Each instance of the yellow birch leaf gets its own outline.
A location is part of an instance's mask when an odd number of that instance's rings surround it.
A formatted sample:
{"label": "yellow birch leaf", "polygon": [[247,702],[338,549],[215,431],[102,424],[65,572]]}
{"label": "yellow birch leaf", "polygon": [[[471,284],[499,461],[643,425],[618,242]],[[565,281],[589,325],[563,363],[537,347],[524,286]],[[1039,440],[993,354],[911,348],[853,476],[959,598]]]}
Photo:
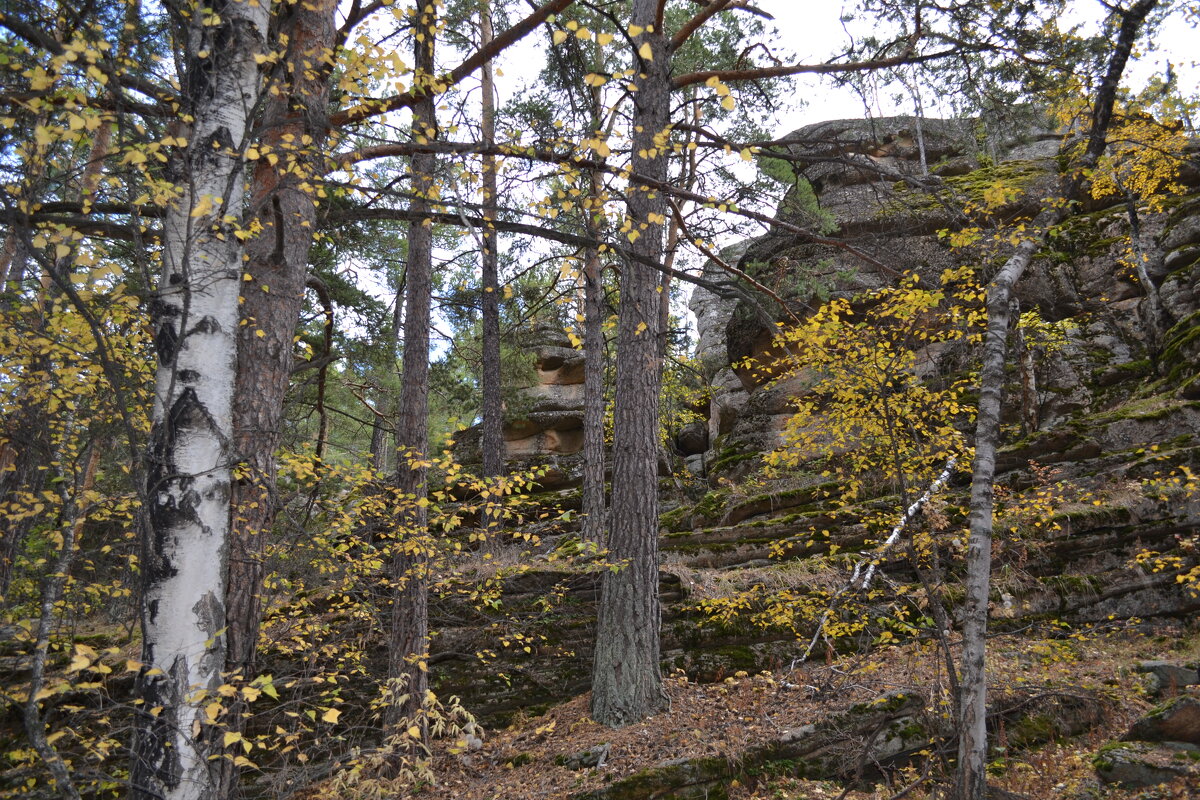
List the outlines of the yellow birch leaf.
{"label": "yellow birch leaf", "polygon": [[722,101],[722,105],[725,109],[730,111],[734,110],[736,104],[732,96],[726,96]]}
{"label": "yellow birch leaf", "polygon": [[552,41],[555,46],[563,43],[569,38],[569,34],[565,31],[561,30],[555,30],[552,35]]}
{"label": "yellow birch leaf", "polygon": [[596,38],[597,42],[602,46],[606,46],[612,42],[614,38],[612,34],[608,33],[599,33]]}
{"label": "yellow birch leaf", "polygon": [[653,61],[653,52],[649,42],[644,42],[640,47],[638,53],[641,58],[647,61]]}
{"label": "yellow birch leaf", "polygon": [[330,708],[321,716],[322,721],[333,724],[336,724],[341,713],[338,709]]}
{"label": "yellow birch leaf", "polygon": [[213,197],[210,195],[203,195],[189,214],[193,218],[205,215],[211,212],[213,208]]}

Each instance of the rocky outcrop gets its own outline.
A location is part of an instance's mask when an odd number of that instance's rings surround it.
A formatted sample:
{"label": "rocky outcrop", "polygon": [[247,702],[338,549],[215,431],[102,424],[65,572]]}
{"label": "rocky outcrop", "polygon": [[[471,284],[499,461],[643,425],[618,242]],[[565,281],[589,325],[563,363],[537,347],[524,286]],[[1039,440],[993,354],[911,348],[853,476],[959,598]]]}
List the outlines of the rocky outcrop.
{"label": "rocky outcrop", "polygon": [[[1005,418],[1008,445],[998,458],[999,480],[1009,497],[1045,482],[1048,469],[1069,488],[1038,514],[1047,518],[998,540],[992,614],[997,629],[1020,629],[1041,618],[1083,624],[1135,617],[1189,618],[1200,610],[1200,597],[1183,590],[1177,579],[1196,559],[1181,546],[1200,526],[1200,497],[1161,479],[1180,466],[1200,472],[1200,405],[1191,395],[1196,378],[1200,299],[1200,196],[1172,199],[1161,213],[1142,208],[1142,227],[1165,314],[1158,353],[1147,333],[1145,293],[1122,262],[1129,219],[1123,207],[1090,207],[1062,226],[1019,286],[1021,307],[1059,325],[1063,340],[1034,352],[1033,422],[1023,434],[1017,413]],[[663,666],[706,679],[789,664],[805,649],[793,631],[759,627],[745,620],[715,626],[697,610],[692,576],[730,576],[748,566],[755,582],[778,580],[796,592],[828,593],[845,578],[823,562],[809,570],[806,557],[861,552],[877,543],[880,520],[895,519],[900,499],[877,494],[833,516],[829,497],[836,488],[814,470],[784,486],[739,483],[777,443],[803,382],[769,383],[737,363],[747,356],[769,357],[775,326],[767,299],[752,302],[733,290],[733,278],[711,263],[704,276],[717,290],[698,288],[692,294],[703,374],[713,391],[706,424],[676,431],[675,447],[712,488],[698,503],[674,499],[663,516]],[[925,190],[934,186],[961,199],[997,177],[1033,189],[1054,165],[1059,140],[1033,124],[1029,134],[998,136],[982,145],[960,124],[924,120],[925,170],[912,119],[894,118],[865,123],[835,122],[798,131],[790,146],[823,209],[834,214],[851,249],[812,244],[780,231],[723,250],[722,257],[767,283],[801,316],[828,296],[853,296],[888,284],[906,269],[933,276],[969,257],[948,247],[935,231],[961,224]],[[503,604],[547,637],[528,653],[509,653],[505,679],[480,679],[472,654],[489,648],[489,633],[479,627],[445,628],[435,644],[439,692],[471,691],[488,722],[582,691],[587,685],[595,575],[553,573],[547,569],[508,580]],[[568,486],[578,478],[582,360],[564,341],[548,339],[537,347],[537,380],[513,406],[506,436],[510,458],[547,467],[549,486]],[[918,366],[923,374],[967,375],[969,352],[932,349]],[[944,555],[945,603],[954,624],[959,557],[949,533],[937,540]],[[878,567],[894,582],[916,585],[918,578],[902,547],[880,556]],[[965,524],[963,484],[952,482],[943,495],[944,532]],[[1132,557],[1144,547],[1180,556],[1168,570],[1136,565]],[[573,607],[545,614],[535,610],[546,595],[568,598]],[[579,499],[564,489],[545,496],[563,508]],[[1020,375],[1014,358],[1008,398],[1019,398]],[[801,204],[791,210],[796,220],[812,210]]]}
{"label": "rocky outcrop", "polygon": [[[553,490],[577,484],[581,473],[581,452],[583,447],[584,357],[561,331],[539,326],[532,335],[533,367],[529,385],[518,389],[506,405],[503,431],[505,458],[510,470],[541,470],[539,484],[545,489]],[[466,465],[481,461],[481,425],[476,425],[458,434],[455,445],[455,456]]]}
{"label": "rocky outcrop", "polygon": [[573,796],[572,800],[714,800],[728,797],[730,783],[738,776],[770,764],[780,764],[791,773],[812,780],[859,777],[864,770],[894,761],[929,745],[931,737],[920,717],[925,699],[913,693],[894,692],[828,716],[817,723],[783,731],[776,740],[730,756],[670,760],[650,767],[601,789]]}
{"label": "rocky outcrop", "polygon": [[[832,121],[803,128],[786,138],[798,175],[805,179],[822,213],[832,215],[846,248],[813,244],[780,229],[727,252],[726,258],[741,253],[738,267],[772,286],[800,316],[826,296],[850,296],[891,283],[897,273],[909,271],[932,276],[974,254],[950,249],[937,231],[961,228],[967,220],[958,209],[995,180],[1021,190],[1003,213],[1016,212],[1052,178],[1062,138],[1031,116],[981,144],[973,122],[895,118]],[[1157,322],[1164,332],[1155,352],[1145,291],[1128,265],[1129,216],[1124,205],[1093,208],[1066,223],[1017,288],[1022,310],[1037,310],[1043,319],[1060,323],[1066,339],[1032,354],[1034,391],[1028,416],[1037,421],[1034,433],[1063,431],[1065,424],[1112,409],[1155,376],[1180,399],[1200,397],[1200,195],[1169,200],[1165,211],[1140,210],[1141,233],[1165,318]],[[761,318],[768,301],[755,305],[696,288],[689,302],[699,328],[700,356],[713,390],[709,419],[711,446],[705,458],[710,480],[739,477],[755,465],[755,456],[776,446],[797,387],[768,384],[749,370],[730,367],[748,357],[770,361],[775,320]],[[780,204],[779,214],[803,225],[812,221],[795,188]],[[920,369],[949,375],[964,367],[960,353],[942,352]],[[711,262],[703,276],[712,283],[730,280]],[[1194,169],[1183,171],[1194,189],[1200,185]]]}
{"label": "rocky outcrop", "polygon": [[1101,781],[1131,788],[1152,786],[1182,779],[1194,787],[1200,780],[1200,697],[1183,695],[1164,703],[1136,722],[1121,742],[1114,742],[1102,748],[1093,761]]}

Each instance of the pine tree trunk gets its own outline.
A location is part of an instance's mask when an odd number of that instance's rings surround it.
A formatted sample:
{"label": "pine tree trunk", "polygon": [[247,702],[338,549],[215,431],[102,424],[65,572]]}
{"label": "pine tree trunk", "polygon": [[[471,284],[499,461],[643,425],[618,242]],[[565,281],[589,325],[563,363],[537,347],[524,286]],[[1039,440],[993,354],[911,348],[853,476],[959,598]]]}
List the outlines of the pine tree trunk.
{"label": "pine tree trunk", "polygon": [[216,750],[202,707],[220,684],[225,660],[225,573],[228,560],[233,432],[232,406],[235,380],[239,290],[245,249],[220,220],[227,215],[241,217],[243,160],[250,115],[258,100],[259,72],[255,57],[263,52],[269,17],[266,3],[233,0],[196,8],[188,24],[182,94],[193,123],[177,180],[180,198],[168,209],[163,228],[163,279],[153,301],[158,361],[152,431],[146,466],[146,500],[141,559],[142,589],[143,669],[138,678],[139,712],[133,750],[132,797],[183,800],[217,797],[217,771],[207,757]]}
{"label": "pine tree trunk", "polygon": [[[659,661],[661,616],[658,592],[658,417],[661,376],[662,321],[658,272],[643,264],[628,259],[622,271],[615,384],[612,498],[608,543],[610,560],[621,568],[604,574],[596,635],[591,711],[595,721],[617,727],[638,721],[665,706]],[[663,182],[667,177],[666,157],[671,91],[668,44],[657,16],[658,4],[655,0],[634,0],[630,22],[648,30],[634,39],[635,46],[648,42],[652,59],[640,59],[633,118],[632,171]],[[666,203],[662,193],[633,183],[628,190],[627,216],[634,253],[661,264]]]}
{"label": "pine tree trunk", "polygon": [[[263,155],[253,171],[249,214],[262,231],[247,242],[238,341],[238,361],[233,408],[234,452],[238,462],[231,492],[232,522],[226,602],[228,648],[225,669],[247,680],[253,677],[262,607],[263,554],[276,513],[276,453],[280,442],[284,401],[293,365],[293,341],[303,303],[309,252],[316,227],[316,199],[311,188],[301,187],[323,171],[322,147],[325,140],[330,68],[327,55],[334,42],[336,0],[318,0],[280,8],[275,24],[288,43],[287,55],[270,81],[279,90],[266,93],[258,149]],[[235,796],[237,774],[232,759],[222,759],[221,797]],[[228,729],[240,732],[244,722],[240,706],[225,716]],[[274,165],[264,156],[270,152],[279,158]]]}
{"label": "pine tree trunk", "polygon": [[[233,527],[227,597],[229,632],[228,669],[249,676],[254,667],[260,611],[261,557],[275,513],[275,454],[280,442],[283,405],[293,365],[293,342],[304,297],[309,252],[316,225],[316,196],[300,186],[320,174],[324,165],[321,152],[326,133],[329,66],[324,55],[333,43],[335,0],[319,0],[283,8],[277,25],[289,44],[278,93],[269,93],[264,110],[259,152],[276,154],[280,160],[274,165],[262,157],[253,172],[250,200],[252,217],[261,225],[261,233],[248,242],[242,297],[234,407],[235,450],[241,473],[232,485]],[[303,137],[311,137],[312,145],[299,146]]]}
{"label": "pine tree trunk", "polygon": [[[483,156],[483,185],[482,322],[482,477],[490,482],[504,476],[504,445],[502,429],[501,370],[497,233],[492,223],[496,216],[498,197],[496,157],[489,154]],[[488,61],[482,68],[482,143],[489,148],[495,146],[495,93],[492,62]],[[503,498],[497,494],[489,494],[482,516],[490,547],[494,545],[493,538],[497,535],[501,519],[499,504]],[[486,47],[494,37],[491,4],[484,1],[480,10],[481,47]]]}
{"label": "pine tree trunk", "polygon": [[[582,540],[604,547],[607,524],[606,495],[605,389],[606,357],[603,328],[604,318],[604,301],[603,268],[596,245],[589,245],[584,254],[583,277],[584,284],[583,303],[584,405],[583,413],[582,526]],[[585,233],[590,241],[599,241],[601,235],[600,224],[603,219],[604,192],[603,173],[598,169],[592,169],[589,176],[589,197],[584,209]],[[589,94],[591,105],[591,130],[600,130],[603,125],[603,106],[601,88],[593,85]],[[597,43],[594,57],[599,65],[602,54]]]}
{"label": "pine tree trunk", "polygon": [[[392,564],[393,593],[389,639],[388,679],[396,695],[386,711],[385,724],[393,730],[403,719],[417,725],[425,734],[426,721],[421,713],[428,686],[426,667],[429,647],[428,600],[427,510],[423,502],[427,495],[428,396],[429,344],[433,234],[431,219],[417,220],[409,228],[403,356],[397,430],[396,488],[402,503],[396,526],[398,541]],[[437,22],[436,5],[417,2],[414,88],[423,87],[427,93],[413,106],[412,135],[417,142],[433,142],[438,135],[431,83],[434,77],[434,46]],[[430,212],[436,162],[433,154],[423,153],[412,156],[412,212]]]}
{"label": "pine tree trunk", "polygon": [[[584,274],[584,429],[582,488],[583,539],[603,546],[605,542],[606,514],[605,501],[606,455],[604,421],[604,384],[605,360],[603,326],[603,291],[601,262],[595,248],[590,246],[585,254]],[[595,238],[598,232],[590,221],[593,211],[586,210],[589,217],[588,238]],[[593,187],[598,182],[598,175],[593,175]]]}

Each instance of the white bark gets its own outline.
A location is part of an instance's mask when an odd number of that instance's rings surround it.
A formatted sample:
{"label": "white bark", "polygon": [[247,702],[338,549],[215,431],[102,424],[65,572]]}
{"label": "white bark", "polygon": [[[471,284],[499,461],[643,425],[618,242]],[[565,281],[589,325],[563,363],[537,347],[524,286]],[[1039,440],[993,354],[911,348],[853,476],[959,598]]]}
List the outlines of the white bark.
{"label": "white bark", "polygon": [[976,431],[976,446],[970,502],[970,522],[963,616],[962,677],[960,682],[958,774],[955,796],[958,800],[985,800],[987,792],[986,775],[987,740],[986,733],[986,649],[993,527],[993,485],[996,455],[1000,442],[1000,420],[1012,290],[1045,241],[1051,229],[1066,219],[1089,171],[1094,168],[1105,148],[1119,84],[1127,61],[1145,21],[1159,0],[1139,0],[1126,10],[1115,10],[1122,23],[1093,107],[1092,126],[1084,153],[1073,172],[1065,176],[1058,198],[1048,198],[1028,228],[1032,233],[1020,243],[993,280],[987,295],[988,320],[980,376],[981,389]]}
{"label": "white bark", "polygon": [[243,196],[243,151],[258,95],[259,76],[255,56],[263,51],[270,4],[246,0],[230,0],[193,7],[188,31],[186,76],[181,79],[185,108],[194,117],[184,157],[177,163],[179,196],[164,221],[163,276],[153,307],[159,363],[147,473],[146,518],[143,528],[142,577],[143,672],[138,680],[141,705],[132,769],[132,796],[184,800],[215,798],[213,765],[207,760],[211,735],[202,709],[220,682],[225,656],[223,599],[230,519],[232,404],[236,362],[236,339],[243,247],[223,220],[240,218]]}

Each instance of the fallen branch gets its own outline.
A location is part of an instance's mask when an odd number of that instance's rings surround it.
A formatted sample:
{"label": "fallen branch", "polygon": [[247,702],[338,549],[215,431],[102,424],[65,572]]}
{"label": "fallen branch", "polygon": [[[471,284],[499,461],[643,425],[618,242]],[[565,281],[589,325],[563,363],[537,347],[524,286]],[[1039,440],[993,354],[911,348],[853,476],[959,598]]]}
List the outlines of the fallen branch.
{"label": "fallen branch", "polygon": [[833,597],[819,621],[816,631],[799,662],[806,662],[820,639],[826,623],[836,608],[841,597],[853,588],[862,575],[862,582],[858,589],[865,590],[869,588],[871,581],[876,573],[879,558],[895,545],[907,524],[915,517],[934,495],[944,487],[957,463],[957,457],[951,455],[943,470],[923,494],[908,507],[889,535],[870,557],[862,559],[856,564],[849,580]]}

